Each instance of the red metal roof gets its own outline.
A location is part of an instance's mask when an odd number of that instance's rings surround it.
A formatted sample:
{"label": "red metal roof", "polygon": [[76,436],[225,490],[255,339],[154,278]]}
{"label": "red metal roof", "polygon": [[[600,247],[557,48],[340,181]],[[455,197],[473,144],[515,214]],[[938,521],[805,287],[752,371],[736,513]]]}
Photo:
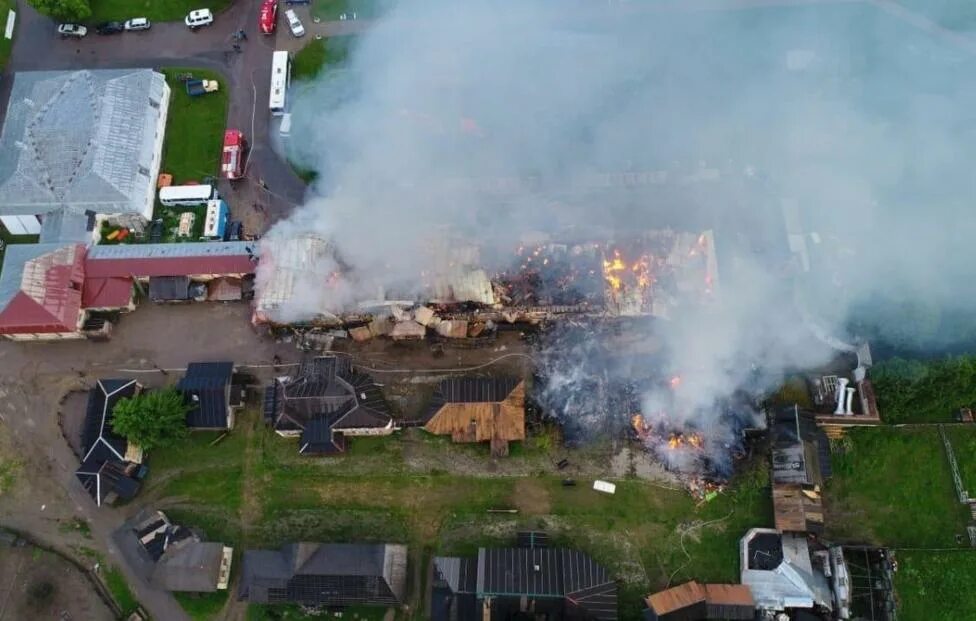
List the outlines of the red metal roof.
{"label": "red metal roof", "polygon": [[122,308],[128,306],[132,300],[132,292],[133,286],[130,278],[86,278],[84,282],[82,300],[82,308]]}
{"label": "red metal roof", "polygon": [[247,255],[216,255],[218,256],[133,258],[95,259],[89,258],[85,263],[85,273],[90,278],[141,278],[157,276],[189,276],[250,274],[254,272],[255,265]]}
{"label": "red metal roof", "polygon": [[19,291],[13,295],[0,312],[0,334],[77,332],[81,309],[81,291],[84,277],[83,262],[86,248],[80,244],[71,244],[54,249],[24,262],[20,269]]}

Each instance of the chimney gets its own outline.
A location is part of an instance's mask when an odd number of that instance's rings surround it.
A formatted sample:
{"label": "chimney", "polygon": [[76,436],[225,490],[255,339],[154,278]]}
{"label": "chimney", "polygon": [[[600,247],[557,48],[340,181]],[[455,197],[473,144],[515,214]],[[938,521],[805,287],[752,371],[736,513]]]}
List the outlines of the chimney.
{"label": "chimney", "polygon": [[855,392],[855,388],[851,387],[846,387],[846,400],[845,415],[853,415],[852,407],[853,397]]}
{"label": "chimney", "polygon": [[833,415],[844,415],[845,394],[847,385],[850,381],[846,378],[839,378],[837,382],[837,391],[836,396],[837,404]]}

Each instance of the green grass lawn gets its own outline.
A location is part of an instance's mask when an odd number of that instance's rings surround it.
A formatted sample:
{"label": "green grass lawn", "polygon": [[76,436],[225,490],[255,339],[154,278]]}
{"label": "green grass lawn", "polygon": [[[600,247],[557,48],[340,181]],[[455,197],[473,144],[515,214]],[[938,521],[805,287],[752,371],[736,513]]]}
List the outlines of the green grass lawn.
{"label": "green grass lawn", "polygon": [[976,597],[973,593],[973,585],[976,581],[976,551],[967,550],[958,552],[936,552],[904,551],[896,553],[900,569],[895,575],[895,585],[899,603],[898,618],[902,621],[959,621],[965,619],[976,619]]}
{"label": "green grass lawn", "polygon": [[[14,0],[0,0],[0,72],[5,67],[10,55],[13,43],[13,39],[7,39],[1,35],[6,29],[10,9],[16,10],[16,6]],[[15,18],[15,35],[18,25],[17,21]]]}
{"label": "green grass lawn", "polygon": [[[183,68],[164,68],[163,72],[171,89],[171,95],[162,160],[161,172],[174,175],[174,184],[183,184],[190,181],[201,182],[205,176],[217,176],[219,165],[228,109],[227,81],[221,75],[211,71]],[[194,78],[219,80],[220,88],[217,92],[194,97],[187,95],[184,84],[176,78],[180,73],[192,73]]]}
{"label": "green grass lawn", "polygon": [[945,428],[953,448],[963,482],[964,487],[971,497],[976,497],[976,425],[947,425]]}
{"label": "green grass lawn", "polygon": [[6,246],[10,244],[33,244],[39,241],[39,235],[11,235],[1,223],[0,225],[0,238],[3,242],[2,247],[0,247],[0,269],[2,269],[2,263]]}
{"label": "green grass lawn", "polygon": [[325,21],[338,20],[342,13],[346,13],[348,19],[352,19],[352,14],[356,12],[356,18],[360,20],[377,18],[395,6],[395,0],[315,0],[311,6],[311,15]]}
{"label": "green grass lawn", "polygon": [[123,612],[123,617],[126,617],[138,608],[139,604],[134,595],[131,591],[121,571],[114,567],[112,567],[105,572],[103,577],[108,588],[111,593]]}
{"label": "green grass lawn", "polygon": [[[665,585],[673,573],[676,583],[687,579],[735,581],[738,575],[738,540],[749,527],[771,525],[771,511],[765,462],[748,469],[723,495],[699,507],[688,494],[635,479],[619,480],[616,496],[604,496],[588,488],[588,479],[569,489],[561,485],[561,477],[551,473],[550,443],[529,442],[509,457],[533,473],[527,476],[489,475],[491,459],[485,447],[459,447],[416,430],[385,438],[352,438],[348,455],[332,458],[304,458],[297,454],[297,442],[278,437],[261,425],[258,412],[247,412],[238,418],[238,427],[217,446],[209,446],[215,434],[193,434],[184,444],[152,454],[147,490],[174,521],[203,529],[209,538],[232,544],[239,550],[258,547],[275,548],[289,541],[375,541],[406,542],[410,547],[410,580],[425,578],[419,568],[431,554],[473,554],[479,545],[512,545],[517,529],[544,528],[560,543],[586,550],[621,579],[621,619],[639,619],[642,594]],[[289,608],[251,607],[250,619],[303,618]],[[449,465],[455,457],[476,466],[461,472],[415,465],[420,461],[440,459]],[[489,509],[518,509],[518,514],[488,513]]]}
{"label": "green grass lawn", "polygon": [[847,449],[833,453],[833,478],[828,482],[824,496],[827,507],[827,536],[838,541],[870,542],[896,547],[954,547],[956,534],[964,534],[967,512],[957,500],[942,443],[935,428],[900,429],[879,427],[851,430],[843,443]]}
{"label": "green grass lawn", "polygon": [[207,0],[203,2],[199,0],[91,0],[92,17],[88,20],[93,24],[105,21],[122,21],[135,17],[148,17],[152,22],[173,21],[180,21],[192,10],[203,8],[208,8],[215,13],[215,20],[219,20],[220,16],[216,14],[230,4],[232,0]]}
{"label": "green grass lawn", "polygon": [[203,593],[199,594],[187,593],[173,593],[175,597],[189,617],[195,621],[209,621],[216,618],[227,602],[228,596],[228,591],[219,591],[214,593]]}
{"label": "green grass lawn", "polygon": [[893,423],[926,422],[951,422],[961,407],[976,407],[976,356],[956,356],[928,361],[910,360],[894,358],[875,365],[871,374],[877,396],[880,413],[886,422]]}
{"label": "green grass lawn", "polygon": [[357,38],[350,36],[346,37],[331,37],[327,39],[313,39],[299,51],[295,54],[292,60],[292,78],[296,80],[308,80],[317,76],[324,68],[337,66],[345,62],[348,57],[350,48]]}

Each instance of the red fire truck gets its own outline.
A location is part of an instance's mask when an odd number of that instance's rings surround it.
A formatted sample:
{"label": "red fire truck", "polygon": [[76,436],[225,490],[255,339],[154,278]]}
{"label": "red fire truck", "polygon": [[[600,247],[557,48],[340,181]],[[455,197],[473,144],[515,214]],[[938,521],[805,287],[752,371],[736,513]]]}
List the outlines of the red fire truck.
{"label": "red fire truck", "polygon": [[225,131],[221,166],[221,176],[232,181],[243,177],[245,166],[245,162],[247,154],[247,142],[244,135],[240,130],[234,129],[229,129]]}

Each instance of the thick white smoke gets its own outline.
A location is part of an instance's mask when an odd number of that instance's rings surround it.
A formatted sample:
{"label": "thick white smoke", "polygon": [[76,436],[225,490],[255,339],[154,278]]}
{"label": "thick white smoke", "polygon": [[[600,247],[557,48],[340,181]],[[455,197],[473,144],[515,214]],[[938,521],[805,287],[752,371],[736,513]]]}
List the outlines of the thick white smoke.
{"label": "thick white smoke", "polygon": [[[402,297],[420,292],[424,274],[439,267],[433,248],[446,239],[474,240],[487,256],[507,253],[529,232],[598,240],[654,228],[715,231],[720,277],[715,303],[704,309],[688,305],[657,333],[670,366],[686,378],[673,396],[701,430],[715,425],[707,413],[744,384],[769,384],[784,370],[822,360],[828,353],[804,330],[796,302],[838,335],[853,322],[867,325],[883,303],[888,331],[911,332],[897,309],[945,318],[976,303],[971,255],[976,223],[969,210],[976,183],[971,171],[976,129],[972,49],[869,3],[695,11],[669,3],[433,2],[405,2],[357,39],[346,66],[302,87],[294,105],[292,156],[321,173],[312,200],[268,235],[272,239],[309,231],[326,236],[357,276],[340,300],[308,295],[309,308],[289,308],[295,317],[394,292]],[[600,173],[657,171],[656,181],[634,188],[600,187]],[[645,396],[646,409],[663,398],[651,389]]]}

